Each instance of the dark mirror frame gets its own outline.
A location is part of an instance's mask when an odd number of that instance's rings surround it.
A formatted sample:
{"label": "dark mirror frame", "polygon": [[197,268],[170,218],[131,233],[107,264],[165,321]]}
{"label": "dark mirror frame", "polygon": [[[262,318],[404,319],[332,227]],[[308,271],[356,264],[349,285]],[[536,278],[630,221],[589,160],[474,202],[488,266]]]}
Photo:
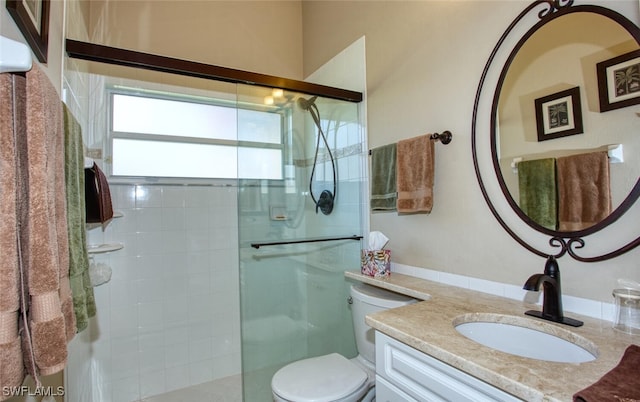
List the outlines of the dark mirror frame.
{"label": "dark mirror frame", "polygon": [[[640,245],[640,237],[611,252],[589,257],[580,256],[576,250],[583,248],[586,244],[584,237],[595,234],[618,220],[627,212],[640,196],[640,177],[625,200],[604,220],[586,229],[570,232],[562,232],[543,227],[528,217],[520,208],[509,192],[501,172],[498,159],[498,148],[496,131],[498,103],[501,90],[509,68],[517,53],[528,39],[545,24],[570,13],[583,12],[595,13],[611,19],[627,30],[640,46],[640,30],[635,24],[619,13],[604,7],[593,5],[574,5],[573,0],[538,0],[529,5],[509,26],[496,45],[484,69],[475,100],[472,123],[472,147],[474,166],[483,196],[494,216],[505,230],[519,243],[532,252],[543,257],[554,255],[557,259],[567,253],[576,260],[587,262],[601,261],[616,257]],[[532,229],[550,237],[549,246],[560,249],[555,253],[543,251],[525,240],[516,230],[506,222],[489,193],[478,158],[478,141],[486,141],[487,138],[477,138],[486,127],[479,127],[480,113],[487,108],[481,104],[483,99],[489,99],[487,93],[493,88],[485,88],[485,81],[492,70],[501,69],[492,98],[489,129],[491,157],[496,180],[503,196],[517,216]],[[505,43],[513,42],[514,29],[519,25],[526,24],[525,19],[531,19],[537,8],[537,22],[516,42],[502,67],[493,65],[498,52],[504,52]]]}

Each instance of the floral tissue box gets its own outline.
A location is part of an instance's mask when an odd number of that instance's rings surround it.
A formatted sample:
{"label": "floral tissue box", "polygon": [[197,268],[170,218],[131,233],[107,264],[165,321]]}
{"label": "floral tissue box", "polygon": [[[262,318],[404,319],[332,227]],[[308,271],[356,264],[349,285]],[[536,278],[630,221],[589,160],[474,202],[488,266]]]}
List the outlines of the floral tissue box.
{"label": "floral tissue box", "polygon": [[390,276],[390,258],[391,250],[367,250],[363,249],[361,252],[361,273],[364,275],[371,276],[375,278],[386,278]]}

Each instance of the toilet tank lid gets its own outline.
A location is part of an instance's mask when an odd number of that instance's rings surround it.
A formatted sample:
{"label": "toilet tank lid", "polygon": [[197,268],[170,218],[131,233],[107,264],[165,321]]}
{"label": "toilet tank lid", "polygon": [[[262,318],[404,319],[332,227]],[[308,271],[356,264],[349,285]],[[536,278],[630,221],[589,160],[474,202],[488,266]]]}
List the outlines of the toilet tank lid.
{"label": "toilet tank lid", "polygon": [[272,378],[272,390],[279,396],[287,400],[303,402],[310,401],[333,401],[346,397],[355,392],[365,383],[368,377],[364,371],[345,357],[336,353],[296,361],[280,369]]}
{"label": "toilet tank lid", "polygon": [[393,292],[380,288],[363,284],[351,285],[351,296],[365,303],[386,308],[393,308],[417,302],[417,300],[408,296]]}

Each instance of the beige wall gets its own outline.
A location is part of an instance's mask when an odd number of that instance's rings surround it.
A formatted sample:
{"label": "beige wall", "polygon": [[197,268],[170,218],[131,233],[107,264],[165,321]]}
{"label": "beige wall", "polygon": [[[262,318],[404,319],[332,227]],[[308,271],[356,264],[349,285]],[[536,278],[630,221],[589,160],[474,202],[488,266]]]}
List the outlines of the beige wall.
{"label": "beige wall", "polygon": [[[452,130],[455,139],[449,146],[437,145],[435,204],[431,215],[398,216],[387,212],[371,215],[371,230],[382,230],[390,237],[394,260],[405,264],[513,284],[522,284],[529,275],[542,270],[544,261],[528,252],[509,237],[491,215],[480,193],[473,169],[470,140],[472,108],[482,69],[495,42],[507,25],[528,1],[309,1],[298,1],[201,1],[163,1],[145,2],[129,1],[91,2],[91,10],[79,7],[80,19],[67,21],[70,31],[82,36],[83,30],[74,29],[90,18],[93,37],[105,44],[297,79],[307,76],[340,51],[362,36],[366,35],[369,146],[374,147],[431,131]],[[640,249],[608,262],[585,264],[565,258],[560,260],[565,294],[605,301],[611,301],[610,292],[617,278],[624,277],[640,281],[640,272],[637,261]],[[43,67],[56,87],[61,88],[64,1],[52,0],[49,51],[49,62]],[[20,34],[5,8],[5,0],[0,0],[0,34],[20,40]],[[630,232],[637,230],[637,221],[628,221]]]}
{"label": "beige wall", "polygon": [[91,38],[93,42],[111,46],[195,61],[227,67],[296,79],[302,79],[302,68],[301,3],[296,1],[104,1],[90,0]]}
{"label": "beige wall", "polygon": [[[363,34],[366,38],[367,104],[369,144],[371,148],[429,132],[450,130],[454,135],[451,145],[436,145],[435,207],[430,215],[399,216],[395,213],[375,213],[371,215],[371,230],[380,230],[391,239],[388,248],[393,250],[392,259],[399,263],[521,286],[530,275],[543,270],[544,260],[525,250],[504,231],[493,217],[481,194],[474,171],[471,149],[471,124],[475,95],[483,68],[497,40],[508,25],[529,2],[525,1],[424,1],[304,1],[303,14],[305,75],[309,73]],[[637,262],[640,248],[622,257],[603,263],[579,263],[566,256],[560,260],[564,294],[611,302],[611,292],[617,278],[624,277],[640,281],[640,273]],[[636,220],[628,220],[627,229],[637,228]]]}
{"label": "beige wall", "polygon": [[[386,212],[371,215],[371,229],[387,233],[397,262],[506,283],[522,284],[529,275],[542,270],[544,260],[527,252],[506,234],[491,215],[480,193],[473,169],[470,140],[473,103],[481,72],[494,44],[508,24],[528,2],[524,1],[303,1],[218,2],[158,2],[112,1],[91,9],[93,36],[102,38],[104,44],[293,78],[306,76],[362,35],[366,35],[369,146],[373,147],[432,131],[450,130],[455,134],[452,144],[437,146],[435,205],[431,215],[398,216]],[[607,262],[586,264],[564,258],[560,260],[565,294],[605,301],[611,301],[610,292],[617,278],[624,277],[640,281],[637,259],[640,251],[636,250],[622,257]],[[45,69],[56,86],[60,88],[63,1],[55,0],[52,4],[50,60]],[[0,0],[2,8],[1,34],[17,38],[17,31]],[[630,232],[638,224],[629,221]]]}

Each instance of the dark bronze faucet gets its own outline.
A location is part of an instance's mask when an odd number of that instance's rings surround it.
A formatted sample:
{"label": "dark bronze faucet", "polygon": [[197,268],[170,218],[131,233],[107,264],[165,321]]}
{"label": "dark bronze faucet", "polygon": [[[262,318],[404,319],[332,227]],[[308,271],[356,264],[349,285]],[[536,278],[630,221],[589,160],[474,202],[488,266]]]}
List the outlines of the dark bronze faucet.
{"label": "dark bronze faucet", "polygon": [[553,256],[549,256],[545,265],[544,274],[533,274],[525,283],[523,289],[531,291],[539,291],[541,283],[543,286],[543,300],[542,311],[530,310],[524,314],[576,327],[582,326],[584,322],[563,316],[560,274],[559,266],[556,260]]}

